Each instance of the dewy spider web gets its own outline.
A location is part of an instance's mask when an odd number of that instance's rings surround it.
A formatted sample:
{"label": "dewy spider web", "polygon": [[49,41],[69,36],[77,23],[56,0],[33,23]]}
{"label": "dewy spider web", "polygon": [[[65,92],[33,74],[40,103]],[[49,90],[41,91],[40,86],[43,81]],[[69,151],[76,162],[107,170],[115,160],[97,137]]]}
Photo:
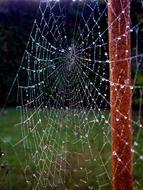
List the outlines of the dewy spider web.
{"label": "dewy spider web", "polygon": [[[30,36],[17,76],[18,92],[17,96],[21,115],[21,122],[16,126],[21,128],[21,138],[13,147],[23,146],[24,154],[21,162],[26,180],[29,189],[92,189],[111,189],[111,157],[110,120],[109,107],[111,107],[109,97],[109,86],[113,85],[117,86],[121,84],[117,84],[111,83],[109,79],[108,37],[107,12],[107,8],[108,4],[106,0],[75,0],[71,1],[59,0],[42,0],[39,5],[38,14],[34,22]],[[133,101],[135,98],[135,105],[138,112],[133,113],[133,145],[132,150],[134,154],[134,174],[136,177],[136,171],[138,167],[143,167],[143,150],[140,146],[142,141],[141,136],[143,132],[141,115],[142,111],[143,85],[142,77],[143,69],[141,64],[143,60],[143,55],[140,51],[139,38],[139,34],[142,22],[132,23],[132,29],[126,32],[131,32],[136,42],[135,46],[136,50],[130,58],[132,62],[132,84],[130,87],[132,91]],[[142,186],[141,176],[137,176],[134,181],[135,186]],[[116,19],[120,22],[120,16],[126,14],[126,7]],[[121,37],[120,35],[113,41],[117,44]],[[121,88],[129,85],[127,80]],[[122,36],[126,37],[127,33],[123,33]],[[125,117],[122,113],[118,113],[122,116]],[[118,157],[115,151],[113,154]]]}

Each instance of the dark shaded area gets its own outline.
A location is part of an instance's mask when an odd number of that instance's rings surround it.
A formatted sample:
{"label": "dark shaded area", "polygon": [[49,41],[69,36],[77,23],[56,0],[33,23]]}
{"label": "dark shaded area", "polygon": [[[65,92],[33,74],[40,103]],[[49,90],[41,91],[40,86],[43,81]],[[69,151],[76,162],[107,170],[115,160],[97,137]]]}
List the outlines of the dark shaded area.
{"label": "dark shaded area", "polygon": [[[15,77],[17,71],[20,64],[21,59],[26,46],[27,42],[36,13],[38,6],[38,0],[37,2],[31,1],[2,1],[4,2],[0,2],[0,103],[1,107],[3,105],[6,98],[9,90]],[[13,90],[11,95],[8,101],[8,106],[12,105],[11,106],[16,104],[16,86]]]}
{"label": "dark shaded area", "polygon": [[[14,0],[12,1],[6,1],[0,2],[0,106],[2,106],[7,96],[21,61],[27,42],[31,29],[34,19],[36,16],[36,11],[38,7],[39,2],[29,1],[24,0],[18,1]],[[132,26],[133,26],[142,21],[143,17],[143,10],[140,1],[133,0],[131,10]],[[6,106],[12,106],[16,105],[16,98],[17,90],[15,85],[12,91]],[[143,30],[141,25],[139,28],[139,43],[138,52],[143,52]],[[136,45],[136,34],[134,31],[132,34],[132,52],[134,53]],[[72,15],[67,14],[67,18],[72,20]],[[70,31],[67,30],[68,35],[70,39]],[[67,28],[71,28],[71,26],[67,24]],[[67,11],[69,6],[67,2]],[[67,19],[67,23],[73,23],[68,21]],[[64,4],[66,1],[62,0]],[[102,24],[105,25],[104,21]]]}

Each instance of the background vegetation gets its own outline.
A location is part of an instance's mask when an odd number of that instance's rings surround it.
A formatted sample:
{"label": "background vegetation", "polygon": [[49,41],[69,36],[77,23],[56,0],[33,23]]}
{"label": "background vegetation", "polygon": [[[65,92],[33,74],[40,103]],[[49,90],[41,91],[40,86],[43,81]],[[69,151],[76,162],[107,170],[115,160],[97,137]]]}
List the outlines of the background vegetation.
{"label": "background vegetation", "polygon": [[[27,42],[36,13],[38,7],[39,1],[23,0],[17,1],[15,0],[11,1],[11,0],[7,1],[3,0],[5,1],[0,1],[0,105],[2,106],[14,79],[15,76],[18,68],[20,64],[21,59],[26,46]],[[15,89],[14,89],[9,99],[8,104],[9,105],[15,105],[16,102]]]}

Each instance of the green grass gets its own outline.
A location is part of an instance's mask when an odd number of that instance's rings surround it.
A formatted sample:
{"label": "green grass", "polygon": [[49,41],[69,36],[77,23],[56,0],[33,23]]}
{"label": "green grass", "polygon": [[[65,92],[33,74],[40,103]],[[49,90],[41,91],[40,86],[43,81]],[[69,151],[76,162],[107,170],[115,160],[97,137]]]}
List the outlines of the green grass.
{"label": "green grass", "polygon": [[[110,140],[110,134],[107,135],[110,127],[104,123],[104,119],[99,125],[95,122],[87,126],[87,122],[93,120],[94,118],[93,114],[84,114],[80,112],[76,118],[73,114],[74,113],[55,110],[44,112],[35,115],[33,121],[37,121],[41,118],[42,123],[38,124],[36,129],[31,134],[30,126],[32,130],[33,124],[29,122],[29,127],[26,132],[27,136],[26,142],[30,143],[31,150],[27,146],[24,148],[21,140],[22,136],[20,125],[14,125],[20,122],[20,118],[19,111],[10,108],[0,115],[0,140],[1,138],[0,145],[1,151],[3,151],[5,155],[0,158],[0,163],[7,162],[9,166],[9,172],[7,176],[4,170],[0,171],[0,189],[5,190],[23,190],[32,189],[33,184],[37,181],[33,178],[33,174],[37,172],[38,168],[43,166],[43,163],[40,163],[36,170],[32,159],[28,157],[30,150],[34,153],[37,149],[39,155],[46,160],[45,171],[47,165],[50,169],[51,173],[48,174],[49,181],[53,182],[58,186],[53,189],[58,190],[63,190],[65,189],[60,180],[59,174],[64,175],[65,181],[65,186],[70,190],[79,189],[84,190],[89,189],[89,185],[92,190],[98,190],[100,186],[105,185],[100,189],[107,190],[111,190],[111,182],[109,178],[111,178],[111,154],[110,141],[108,144],[107,140]],[[134,177],[134,190],[142,190],[143,172],[143,165],[141,160],[138,160],[138,156],[135,156]],[[38,142],[40,142],[40,138],[43,138],[40,147],[33,136],[38,133],[39,137]],[[32,183],[27,187],[25,178],[25,174]],[[87,180],[86,171],[91,171],[88,175],[88,184],[83,182]],[[43,153],[42,149],[46,145],[50,147]],[[27,114],[31,115],[35,110],[29,109]],[[25,161],[28,161],[29,169],[25,170],[26,165]],[[143,138],[139,138],[138,142],[143,144]],[[141,144],[137,151],[141,153]],[[42,173],[43,181],[46,174]],[[67,163],[62,160],[61,157],[66,159]],[[57,170],[57,174],[53,174],[56,168]],[[63,172],[58,172],[62,167]],[[79,188],[75,187],[75,184],[79,185]],[[84,119],[85,123],[80,124]],[[106,118],[109,113],[105,113]],[[26,150],[27,155],[25,155],[24,150]],[[35,158],[36,164],[38,161],[38,157],[37,160]],[[17,146],[13,146],[18,142]],[[51,144],[54,148],[50,148]],[[140,185],[136,183],[140,181]],[[49,185],[47,189],[51,189]],[[46,135],[43,137],[43,132]],[[136,128],[135,131],[139,132]],[[89,137],[86,137],[87,133]],[[82,138],[82,141],[78,140]],[[41,185],[41,190],[43,189]],[[103,135],[104,132],[106,135]],[[51,176],[54,175],[54,178]],[[104,184],[108,183],[108,185]]]}

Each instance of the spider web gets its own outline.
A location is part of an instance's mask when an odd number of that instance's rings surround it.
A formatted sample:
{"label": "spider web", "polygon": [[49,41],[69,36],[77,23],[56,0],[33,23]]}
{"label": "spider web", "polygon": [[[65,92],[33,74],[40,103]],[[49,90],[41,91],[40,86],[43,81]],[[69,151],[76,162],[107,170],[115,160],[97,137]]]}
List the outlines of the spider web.
{"label": "spider web", "polygon": [[[21,122],[17,125],[21,130],[21,139],[14,145],[15,149],[18,146],[23,147],[24,156],[21,162],[28,189],[111,189],[111,157],[110,124],[110,114],[109,109],[111,106],[109,98],[109,86],[118,84],[111,83],[109,79],[108,37],[107,12],[107,8],[108,4],[106,0],[88,0],[82,1],[78,0],[68,1],[61,0],[57,1],[52,0],[46,1],[42,0],[39,5],[38,13],[33,26],[28,42],[17,76],[17,81],[18,91],[17,96],[21,118]],[[135,42],[135,48],[130,59],[132,63],[132,85],[130,86],[132,93],[133,105],[137,111],[133,112],[133,118],[132,122],[133,128],[133,144],[132,151],[134,154],[134,184],[139,187],[142,183],[141,176],[136,176],[136,172],[139,167],[143,168],[143,150],[141,146],[142,141],[141,137],[143,132],[142,121],[143,85],[142,75],[143,71],[142,63],[143,57],[140,48],[139,40],[142,27],[142,20],[132,24],[131,33]],[[122,9],[121,15],[125,15],[126,9]],[[115,43],[122,37],[118,35],[118,39],[114,39]],[[127,83],[120,88],[130,85]],[[122,35],[126,37],[126,32]],[[118,18],[120,23],[120,14]],[[125,117],[122,113],[119,114]]]}

